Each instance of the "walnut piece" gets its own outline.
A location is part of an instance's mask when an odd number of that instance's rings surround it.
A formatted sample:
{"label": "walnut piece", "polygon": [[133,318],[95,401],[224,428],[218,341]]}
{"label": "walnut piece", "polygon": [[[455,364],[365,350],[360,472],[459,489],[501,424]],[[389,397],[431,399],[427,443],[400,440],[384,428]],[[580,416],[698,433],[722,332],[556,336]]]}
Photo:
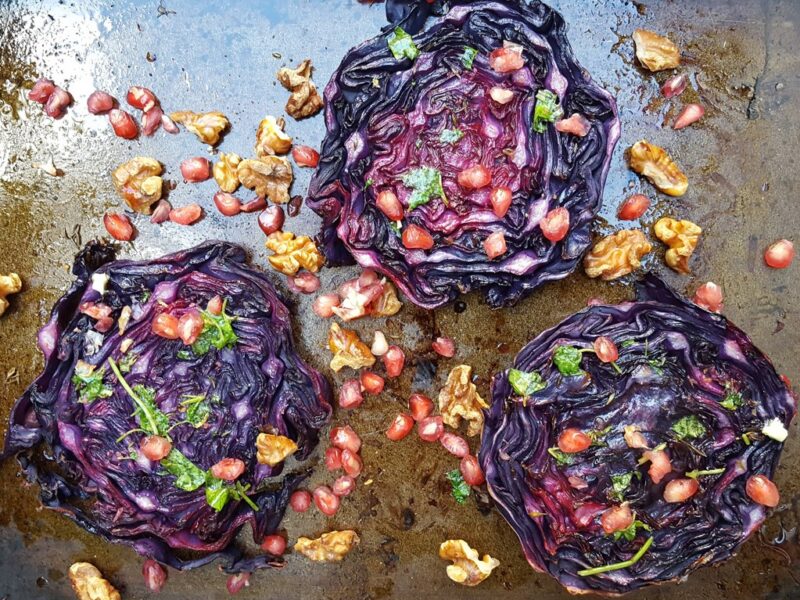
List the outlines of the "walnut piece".
{"label": "walnut piece", "polygon": [[254,190],[259,197],[268,197],[273,203],[284,204],[290,200],[289,189],[293,180],[292,166],[286,158],[274,156],[265,156],[259,158],[242,160],[238,166],[238,178],[242,185],[249,189]]}
{"label": "walnut piece", "polygon": [[187,130],[193,133],[204,143],[214,146],[219,143],[222,132],[226,130],[230,124],[227,118],[223,113],[219,112],[196,113],[191,111],[178,111],[170,114],[170,118],[175,122],[183,124]]}
{"label": "walnut piece", "polygon": [[238,176],[238,167],[242,159],[240,156],[234,153],[220,153],[218,162],[214,164],[213,171],[214,178],[219,187],[223,192],[232,193],[236,191],[240,184]]}
{"label": "walnut piece", "polygon": [[121,600],[121,595],[107,580],[103,578],[102,574],[95,566],[90,563],[84,562],[78,562],[71,565],[69,569],[69,578],[73,589],[76,595],[79,600]]}
{"label": "walnut piece", "polygon": [[688,220],[677,220],[665,217],[656,222],[654,229],[656,237],[670,247],[666,254],[666,262],[669,267],[681,273],[689,274],[688,262],[698,243],[702,230],[699,226]]}
{"label": "walnut piece", "polygon": [[649,179],[653,185],[661,191],[672,196],[683,196],[688,188],[688,180],[686,176],[663,148],[642,140],[630,148],[628,157],[631,169]]}
{"label": "walnut piece", "polygon": [[384,278],[381,282],[383,286],[383,293],[375,302],[370,315],[378,317],[387,316],[391,316],[399,312],[403,305],[399,299],[395,288],[393,284]]}
{"label": "walnut piece", "polygon": [[277,119],[272,116],[268,116],[260,122],[256,136],[255,152],[258,157],[262,157],[272,155],[282,155],[287,153],[291,150],[292,140],[284,131],[285,123],[283,119]]}
{"label": "walnut piece", "polygon": [[305,537],[300,537],[294,546],[294,550],[302,554],[313,561],[320,562],[337,562],[342,560],[360,541],[358,534],[352,530],[343,530],[341,531],[331,531],[322,535],[318,538],[312,539]]}
{"label": "walnut piece", "polygon": [[257,451],[257,461],[261,464],[265,464],[274,467],[298,450],[297,443],[285,436],[265,433],[260,433],[257,437],[256,443]]}
{"label": "walnut piece", "polygon": [[18,274],[13,272],[7,275],[0,275],[0,317],[4,314],[10,304],[6,298],[8,295],[20,292],[22,287],[22,283]]}
{"label": "walnut piece", "polygon": [[277,74],[277,80],[292,93],[286,105],[286,112],[294,118],[299,120],[313,115],[320,111],[323,106],[323,102],[314,83],[310,80],[313,67],[310,60],[306,58],[297,69],[291,69],[287,67],[281,68]]}
{"label": "walnut piece", "polygon": [[479,434],[482,429],[484,418],[481,409],[490,407],[481,397],[471,379],[472,368],[467,365],[457,365],[450,373],[444,388],[440,391],[438,399],[439,407],[444,423],[453,428],[459,428],[462,418],[468,422],[467,435],[472,436]]}
{"label": "walnut piece", "polygon": [[477,551],[469,546],[467,542],[461,539],[446,540],[440,545],[439,554],[440,558],[453,561],[453,564],[448,566],[446,570],[448,577],[455,582],[470,586],[475,586],[485,580],[501,562],[487,554],[481,559]]}
{"label": "walnut piece", "polygon": [[337,372],[344,367],[349,367],[356,369],[372,366],[376,360],[368,346],[361,341],[356,332],[348,329],[343,329],[334,321],[330,327],[328,339],[329,350],[334,354],[329,366]]}
{"label": "walnut piece", "polygon": [[140,156],[132,159],[118,166],[112,173],[112,182],[118,194],[133,211],[143,214],[151,214],[153,205],[161,199],[163,182],[160,176],[163,170],[161,164],[153,158]]}
{"label": "walnut piece", "polygon": [[641,265],[641,258],[651,251],[652,247],[641,230],[621,230],[604,238],[597,243],[584,260],[585,273],[592,278],[600,277],[606,281],[618,278],[630,273]]}
{"label": "walnut piece", "polygon": [[299,236],[287,231],[278,231],[269,235],[265,246],[274,252],[268,259],[273,268],[286,275],[293,276],[302,268],[315,273],[321,268],[325,261],[324,256],[320,253],[312,239],[307,236]]}
{"label": "walnut piece", "polygon": [[640,63],[648,69],[654,72],[678,67],[681,61],[680,52],[678,48],[670,39],[647,30],[641,29],[636,29],[633,34],[633,38],[636,46],[636,56]]}

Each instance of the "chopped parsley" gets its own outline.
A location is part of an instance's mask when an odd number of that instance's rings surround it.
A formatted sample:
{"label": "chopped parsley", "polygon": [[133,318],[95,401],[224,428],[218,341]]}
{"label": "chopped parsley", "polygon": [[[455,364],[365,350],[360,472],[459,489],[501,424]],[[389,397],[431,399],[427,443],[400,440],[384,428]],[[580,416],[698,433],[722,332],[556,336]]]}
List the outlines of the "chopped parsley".
{"label": "chopped parsley", "polygon": [[134,402],[135,408],[134,415],[141,429],[146,433],[153,435],[167,436],[170,427],[168,416],[160,410],[155,401],[155,390],[138,384],[132,388],[125,379],[116,363],[109,356],[108,363],[119,382]]}
{"label": "chopped parsley", "polygon": [[390,221],[388,224],[389,228],[399,237],[401,237],[402,233],[402,222],[400,221]]}
{"label": "chopped parsley", "polygon": [[451,492],[457,503],[464,504],[467,498],[470,494],[470,486],[465,481],[459,469],[455,469],[446,473],[446,477],[451,485]]}
{"label": "chopped parsley", "polygon": [[562,452],[557,446],[548,449],[547,452],[555,459],[558,464],[563,465],[571,465],[574,461],[573,455]]}
{"label": "chopped parsley", "polygon": [[725,472],[725,468],[716,468],[718,469],[702,470],[696,470],[690,471],[685,473],[686,477],[697,479],[698,477],[705,476],[717,475],[721,474]]}
{"label": "chopped parsley", "polygon": [[637,530],[642,529],[642,530],[651,531],[651,527],[644,523],[638,520],[634,520],[626,529],[614,532],[614,540],[617,540],[623,537],[628,541],[633,541],[636,536]]}
{"label": "chopped parsley", "polygon": [[509,370],[508,381],[514,391],[521,396],[526,398],[539,391],[545,388],[546,384],[541,376],[538,372],[526,372],[512,368]]}
{"label": "chopped parsley", "polygon": [[135,363],[139,357],[135,353],[129,352],[123,356],[120,360],[118,364],[119,368],[122,373],[129,373]]}
{"label": "chopped parsley", "polygon": [[409,199],[409,210],[413,210],[419,206],[427,203],[432,199],[436,197],[441,198],[446,205],[447,201],[443,187],[441,172],[435,168],[429,167],[418,167],[407,172],[403,177],[402,181],[405,186],[413,190],[412,194]]}
{"label": "chopped parsley", "polygon": [[738,409],[743,405],[744,401],[741,393],[738,392],[728,391],[722,402],[720,402],[720,405],[728,410],[734,411]]}
{"label": "chopped parsley", "polygon": [[547,130],[547,123],[553,123],[563,116],[563,110],[559,104],[557,95],[551,91],[546,89],[540,89],[536,95],[536,103],[534,111],[533,126],[534,133],[545,133]]}
{"label": "chopped parsley", "polygon": [[388,46],[396,60],[401,60],[407,58],[413,61],[418,57],[419,51],[412,38],[405,30],[398,26],[388,38]]}
{"label": "chopped parsley", "polygon": [[580,364],[583,353],[593,351],[589,349],[579,349],[573,346],[565,345],[561,345],[555,351],[553,355],[553,363],[561,374],[565,376],[573,376],[583,374]]}
{"label": "chopped parsley", "polygon": [[167,456],[160,461],[161,466],[170,474],[176,476],[175,486],[184,491],[195,491],[206,483],[206,473],[192,462],[176,448],[173,448]]}
{"label": "chopped parsley", "polygon": [[690,438],[699,438],[705,435],[707,431],[706,428],[698,418],[694,415],[689,415],[682,418],[672,425],[672,429],[675,433],[677,438],[682,440]]}
{"label": "chopped parsley", "polygon": [[632,558],[626,561],[611,564],[578,571],[578,575],[582,577],[590,576],[612,571],[629,568],[638,562],[644,555],[653,543],[653,538],[649,537],[642,546]]}
{"label": "chopped parsley", "polygon": [[208,474],[205,491],[206,499],[207,503],[217,512],[221,511],[230,499],[245,501],[254,511],[258,511],[259,507],[248,497],[246,493],[250,488],[249,484],[243,485],[238,481],[233,484],[229,484],[220,479]]}
{"label": "chopped parsley", "polygon": [[465,46],[463,52],[460,57],[462,63],[466,69],[472,69],[474,61],[478,54],[478,50],[473,47]]}
{"label": "chopped parsley", "polygon": [[455,144],[463,138],[464,134],[463,130],[456,128],[451,129],[445,129],[440,132],[439,139],[440,143],[451,144]]}
{"label": "chopped parsley", "polygon": [[626,473],[612,474],[611,476],[612,486],[610,494],[611,498],[622,503],[625,494],[629,488],[633,475],[632,471]]}
{"label": "chopped parsley", "polygon": [[104,383],[105,367],[97,368],[80,360],[71,379],[74,385],[78,394],[78,403],[89,404],[99,398],[106,398],[111,396],[113,392],[111,388]]}
{"label": "chopped parsley", "polygon": [[186,395],[180,405],[185,413],[185,420],[196,428],[202,427],[207,421],[211,413],[210,407],[205,395]]}
{"label": "chopped parsley", "polygon": [[196,356],[202,356],[208,353],[212,347],[220,350],[224,348],[230,348],[234,346],[239,339],[233,329],[232,324],[237,317],[228,315],[226,311],[227,299],[223,304],[222,310],[219,315],[215,315],[206,310],[202,310],[201,312],[204,323],[204,327],[198,338],[191,346],[192,350]]}

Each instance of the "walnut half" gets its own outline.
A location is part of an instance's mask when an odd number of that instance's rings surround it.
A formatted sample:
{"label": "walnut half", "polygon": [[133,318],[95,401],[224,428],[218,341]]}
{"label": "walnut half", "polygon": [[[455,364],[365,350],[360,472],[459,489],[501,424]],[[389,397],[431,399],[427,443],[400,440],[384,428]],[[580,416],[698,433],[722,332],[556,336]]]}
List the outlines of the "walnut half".
{"label": "walnut half", "polygon": [[302,268],[315,273],[321,268],[325,261],[324,256],[320,253],[312,239],[307,236],[295,236],[293,232],[283,231],[278,231],[269,235],[265,246],[274,252],[268,259],[273,268],[286,275],[293,276]]}
{"label": "walnut half", "polygon": [[152,205],[161,200],[163,181],[161,177],[162,167],[158,161],[152,158],[139,156],[132,159],[118,166],[112,173],[112,182],[118,194],[133,211],[143,214],[150,214],[152,210]]}
{"label": "walnut half", "polygon": [[234,153],[220,153],[218,162],[214,164],[213,171],[214,178],[219,187],[223,192],[232,193],[236,191],[240,184],[238,176],[238,166],[242,160],[240,156]]}
{"label": "walnut half", "polygon": [[282,155],[287,153],[291,150],[292,140],[284,131],[285,123],[283,119],[277,119],[273,116],[266,116],[259,124],[256,136],[255,152],[258,157],[273,155]]}
{"label": "walnut half", "polygon": [[17,273],[10,273],[10,274],[0,276],[0,317],[4,314],[10,304],[6,298],[8,295],[20,292],[21,291],[22,285],[21,279]]}
{"label": "walnut half", "polygon": [[328,338],[328,344],[333,356],[330,362],[331,369],[337,372],[344,367],[349,367],[355,369],[372,366],[376,360],[369,347],[362,342],[355,331],[342,328],[334,321],[330,327]]}
{"label": "walnut half", "polygon": [[214,146],[219,143],[221,135],[229,126],[230,124],[227,118],[223,113],[219,112],[196,113],[191,111],[179,111],[170,114],[170,118],[175,122],[183,124],[189,131],[193,133],[204,143]]}
{"label": "walnut half", "polygon": [[487,554],[481,559],[478,552],[469,546],[467,542],[461,539],[446,540],[440,545],[439,554],[440,558],[454,562],[447,567],[446,571],[449,578],[458,583],[469,586],[475,586],[485,580],[501,562]]}
{"label": "walnut half", "polygon": [[689,274],[688,262],[698,243],[702,230],[699,226],[688,220],[677,220],[665,217],[656,222],[654,229],[655,235],[663,242],[669,246],[665,257],[667,265],[674,270],[685,274]]}
{"label": "walnut half", "polygon": [[77,562],[70,566],[69,571],[69,576],[70,582],[78,600],[122,600],[119,592],[103,577],[101,572],[96,567],[90,563],[84,562]]}
{"label": "walnut half", "polygon": [[584,259],[584,266],[586,274],[592,278],[600,277],[606,281],[618,278],[630,273],[641,265],[641,258],[653,249],[641,230],[621,230],[600,240]]}
{"label": "walnut half", "polygon": [[640,29],[636,29],[633,34],[633,38],[636,46],[636,56],[640,63],[648,69],[654,72],[679,67],[681,58],[679,48],[669,39],[665,37],[648,30]]}
{"label": "walnut half", "polygon": [[320,111],[323,106],[323,102],[311,77],[313,67],[310,60],[306,59],[295,70],[285,67],[280,69],[277,74],[277,80],[292,93],[286,107],[287,113],[295,119],[302,119],[313,115]]}
{"label": "walnut half", "polygon": [[341,531],[331,531],[322,535],[318,538],[312,539],[305,537],[300,537],[294,546],[294,550],[305,556],[313,561],[320,562],[337,562],[342,560],[360,541],[358,534],[352,530],[343,530]]}
{"label": "walnut half", "polygon": [[480,434],[484,420],[482,409],[490,407],[478,393],[475,385],[471,380],[472,367],[465,365],[459,365],[452,369],[444,387],[440,392],[438,398],[439,407],[444,423],[451,427],[456,428],[460,426],[463,417],[468,423],[467,435],[472,436]]}
{"label": "walnut half", "polygon": [[287,436],[264,433],[260,433],[257,437],[256,443],[257,453],[257,461],[261,464],[265,464],[274,467],[283,461],[289,456],[296,452],[298,448],[297,444]]}
{"label": "walnut half", "polygon": [[291,165],[286,158],[274,156],[266,156],[258,158],[242,160],[239,164],[237,172],[239,180],[243,186],[254,191],[259,197],[267,197],[274,203],[285,204],[290,200],[289,189],[293,180],[293,173]]}
{"label": "walnut half", "polygon": [[629,164],[632,170],[648,178],[654,186],[664,193],[673,196],[683,196],[688,188],[688,179],[669,155],[663,148],[642,140],[630,148],[628,155]]}

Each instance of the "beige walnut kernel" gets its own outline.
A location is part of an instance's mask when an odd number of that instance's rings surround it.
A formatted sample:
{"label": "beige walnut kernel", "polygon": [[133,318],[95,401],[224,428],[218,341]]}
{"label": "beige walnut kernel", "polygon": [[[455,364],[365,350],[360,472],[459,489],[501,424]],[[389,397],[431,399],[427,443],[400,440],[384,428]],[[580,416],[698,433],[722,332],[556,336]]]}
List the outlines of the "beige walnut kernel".
{"label": "beige walnut kernel", "polygon": [[656,222],[654,231],[657,238],[669,246],[665,259],[668,266],[674,270],[686,274],[690,272],[688,262],[698,243],[702,230],[699,226],[688,220],[677,220],[665,217]]}
{"label": "beige walnut kernel", "polygon": [[641,259],[653,249],[641,230],[622,230],[600,240],[587,255],[584,260],[585,273],[592,278],[600,277],[606,281],[616,279],[630,273],[641,266]]}

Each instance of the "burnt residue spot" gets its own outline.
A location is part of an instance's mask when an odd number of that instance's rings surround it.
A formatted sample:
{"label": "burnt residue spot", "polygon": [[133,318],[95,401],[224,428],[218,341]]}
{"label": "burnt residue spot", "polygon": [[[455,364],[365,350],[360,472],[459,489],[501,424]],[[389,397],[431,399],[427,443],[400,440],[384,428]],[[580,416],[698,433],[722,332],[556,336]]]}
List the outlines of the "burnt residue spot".
{"label": "burnt residue spot", "polygon": [[380,506],[380,501],[371,487],[367,499],[367,504],[365,508],[359,512],[359,520],[367,519],[368,518],[377,516],[377,512],[376,507]]}
{"label": "burnt residue spot", "polygon": [[414,525],[416,521],[416,516],[413,510],[407,507],[402,510],[401,515],[401,528],[405,530],[410,530]]}
{"label": "burnt residue spot", "polygon": [[473,487],[470,494],[474,501],[479,511],[483,516],[487,516],[491,514],[494,507],[494,503],[485,485],[480,487]]}
{"label": "burnt residue spot", "polygon": [[299,195],[294,195],[290,200],[287,206],[287,212],[290,217],[296,217],[300,212],[301,207],[303,203],[303,197]]}
{"label": "burnt residue spot", "polygon": [[412,384],[412,390],[426,390],[431,388],[434,382],[436,374],[436,365],[430,360],[426,359],[422,359],[417,362]]}
{"label": "burnt residue spot", "polygon": [[455,313],[460,314],[465,312],[467,308],[467,306],[465,302],[460,300],[457,300],[454,304],[453,308]]}
{"label": "burnt residue spot", "polygon": [[396,569],[400,559],[399,555],[395,551],[396,538],[387,537],[381,542],[380,547],[381,561],[384,568],[384,574],[388,574]]}

